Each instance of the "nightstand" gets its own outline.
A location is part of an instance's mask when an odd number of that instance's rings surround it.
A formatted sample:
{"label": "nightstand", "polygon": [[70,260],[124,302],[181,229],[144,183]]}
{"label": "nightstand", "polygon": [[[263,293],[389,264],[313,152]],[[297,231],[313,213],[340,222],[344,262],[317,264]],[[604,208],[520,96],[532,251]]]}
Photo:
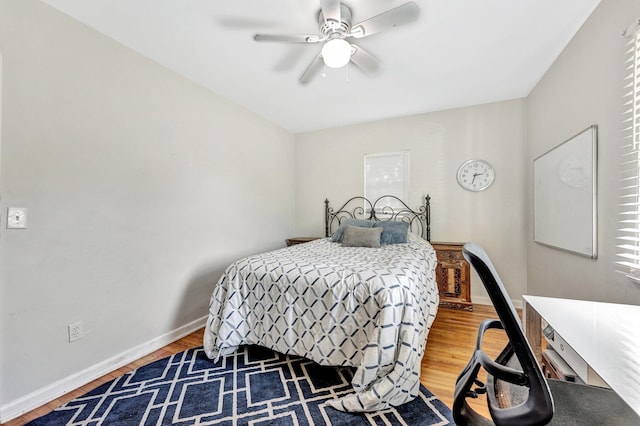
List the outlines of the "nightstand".
{"label": "nightstand", "polygon": [[437,258],[436,275],[436,280],[440,297],[440,306],[448,308],[461,309],[469,311],[473,310],[470,293],[470,265],[464,258],[462,252],[463,243],[432,242],[431,244],[435,249]]}
{"label": "nightstand", "polygon": [[286,239],[286,245],[289,246],[305,243],[319,239],[319,237],[296,237],[292,238]]}

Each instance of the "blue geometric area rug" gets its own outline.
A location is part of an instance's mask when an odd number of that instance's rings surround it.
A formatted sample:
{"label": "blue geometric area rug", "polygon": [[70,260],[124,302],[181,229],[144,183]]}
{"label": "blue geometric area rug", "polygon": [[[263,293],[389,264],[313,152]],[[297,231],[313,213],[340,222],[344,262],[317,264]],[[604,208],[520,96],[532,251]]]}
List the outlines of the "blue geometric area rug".
{"label": "blue geometric area rug", "polygon": [[304,358],[282,354],[257,346],[243,346],[235,353],[221,359],[216,363],[206,357],[201,347],[188,350],[154,362],[104,384],[28,424],[32,426],[82,425],[87,426],[110,425],[214,425],[237,426],[308,425],[441,425],[454,424],[450,410],[422,385],[420,395],[414,400],[401,406],[371,413],[345,413],[326,406],[326,401],[353,391],[350,384],[354,369],[347,367],[324,367]]}

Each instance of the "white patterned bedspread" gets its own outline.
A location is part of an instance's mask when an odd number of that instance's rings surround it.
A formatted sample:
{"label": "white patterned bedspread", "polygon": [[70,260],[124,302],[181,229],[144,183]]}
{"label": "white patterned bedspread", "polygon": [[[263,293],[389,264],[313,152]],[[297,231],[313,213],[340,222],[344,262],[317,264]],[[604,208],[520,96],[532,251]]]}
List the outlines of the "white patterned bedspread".
{"label": "white patterned bedspread", "polygon": [[358,367],[352,382],[354,393],[332,401],[333,408],[346,411],[374,411],[408,402],[418,395],[421,362],[428,333],[437,311],[439,299],[434,273],[436,258],[433,248],[425,241],[413,241],[406,244],[385,245],[380,248],[363,248],[343,247],[327,238],[249,257],[232,263],[220,279],[212,295],[209,315],[204,336],[204,350],[211,359],[234,352],[241,344],[257,344],[280,352],[303,356],[324,365]]}

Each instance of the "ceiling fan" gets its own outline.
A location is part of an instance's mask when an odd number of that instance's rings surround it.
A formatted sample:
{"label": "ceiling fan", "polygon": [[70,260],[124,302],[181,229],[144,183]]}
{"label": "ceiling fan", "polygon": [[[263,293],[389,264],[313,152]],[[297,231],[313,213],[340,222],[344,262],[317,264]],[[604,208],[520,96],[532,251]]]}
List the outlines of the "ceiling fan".
{"label": "ceiling fan", "polygon": [[381,67],[380,62],[365,50],[350,41],[352,39],[358,39],[417,20],[421,8],[414,2],[409,2],[372,17],[352,26],[351,20],[352,16],[350,8],[338,0],[320,0],[321,8],[318,18],[320,35],[294,35],[256,34],[252,37],[258,42],[274,42],[323,44],[322,50],[306,69],[298,81],[303,84],[309,83],[322,68],[323,64],[333,68],[340,68],[351,62],[367,74],[374,75],[380,71]]}

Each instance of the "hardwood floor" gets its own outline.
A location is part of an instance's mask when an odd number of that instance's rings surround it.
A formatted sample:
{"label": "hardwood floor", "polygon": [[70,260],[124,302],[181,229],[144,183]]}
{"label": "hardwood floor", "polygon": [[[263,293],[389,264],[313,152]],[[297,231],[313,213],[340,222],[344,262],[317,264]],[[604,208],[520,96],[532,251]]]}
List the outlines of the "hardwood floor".
{"label": "hardwood floor", "polygon": [[[491,306],[475,305],[473,312],[444,309],[439,310],[429,335],[424,358],[422,359],[421,383],[448,406],[452,406],[454,388],[457,377],[470,358],[475,344],[478,326],[483,319],[498,317]],[[104,376],[55,400],[4,424],[8,426],[20,426],[51,411],[61,405],[114,378],[148,363],[202,344],[203,329],[192,334]],[[506,343],[506,336],[498,330],[489,330],[484,341],[484,349],[491,357],[495,357]],[[473,402],[472,406],[478,411],[487,415],[486,402],[483,398]]]}
{"label": "hardwood floor", "polygon": [[[448,406],[452,407],[456,379],[471,358],[476,342],[478,328],[483,319],[498,318],[493,306],[479,305],[475,304],[473,312],[462,311],[440,308],[429,334],[421,369],[421,383]],[[509,341],[502,330],[487,330],[483,340],[483,349],[491,358],[495,358]],[[486,397],[481,395],[477,400],[470,400],[471,407],[481,414],[488,416]],[[480,380],[484,381],[484,375],[482,371],[479,375]]]}

